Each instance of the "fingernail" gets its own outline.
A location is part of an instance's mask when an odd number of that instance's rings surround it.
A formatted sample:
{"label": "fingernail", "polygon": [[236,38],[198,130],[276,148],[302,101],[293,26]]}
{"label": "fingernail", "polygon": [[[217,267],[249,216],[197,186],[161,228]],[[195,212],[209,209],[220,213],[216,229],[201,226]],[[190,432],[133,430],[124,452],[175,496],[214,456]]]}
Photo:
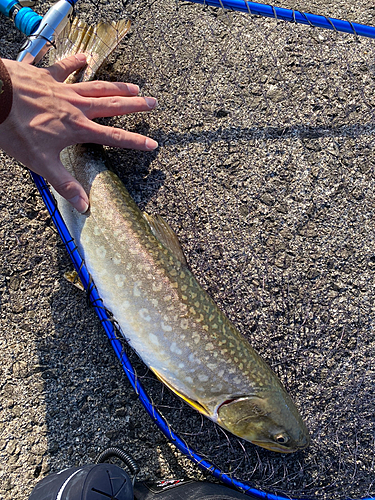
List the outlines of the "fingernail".
{"label": "fingernail", "polygon": [[145,142],[145,146],[147,150],[153,150],[157,148],[158,147],[158,143],[155,141],[149,138],[146,138]]}
{"label": "fingernail", "polygon": [[133,95],[138,95],[140,91],[139,86],[134,84],[127,84],[128,90],[129,93]]}
{"label": "fingernail", "polygon": [[84,63],[82,62],[86,62],[86,58],[85,54],[78,54],[75,56],[78,61]]}
{"label": "fingernail", "polygon": [[145,97],[145,100],[147,104],[150,109],[154,109],[155,108],[157,104],[157,100],[155,98],[149,97]]}
{"label": "fingernail", "polygon": [[77,211],[83,214],[89,209],[89,206],[85,200],[78,195],[77,195],[68,200],[73,206]]}

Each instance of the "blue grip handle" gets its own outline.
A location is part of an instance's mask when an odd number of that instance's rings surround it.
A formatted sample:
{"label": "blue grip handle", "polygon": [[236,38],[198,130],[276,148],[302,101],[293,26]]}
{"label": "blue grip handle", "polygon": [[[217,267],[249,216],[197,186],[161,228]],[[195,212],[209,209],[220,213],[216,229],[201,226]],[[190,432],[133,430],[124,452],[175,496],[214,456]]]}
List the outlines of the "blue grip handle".
{"label": "blue grip handle", "polygon": [[15,4],[19,2],[16,0],[0,0],[0,12],[9,18],[10,16],[10,11]]}
{"label": "blue grip handle", "polygon": [[[27,36],[29,36],[36,31],[42,19],[43,18],[36,13],[29,7],[21,7],[17,0],[0,0],[0,12],[9,18],[13,18],[14,23],[17,28],[18,29]],[[15,8],[14,12],[11,11]]]}
{"label": "blue grip handle", "polygon": [[27,36],[29,36],[36,31],[39,25],[43,18],[36,13],[32,9],[28,7],[24,7],[19,11],[15,17],[14,22],[15,26],[23,33]]}

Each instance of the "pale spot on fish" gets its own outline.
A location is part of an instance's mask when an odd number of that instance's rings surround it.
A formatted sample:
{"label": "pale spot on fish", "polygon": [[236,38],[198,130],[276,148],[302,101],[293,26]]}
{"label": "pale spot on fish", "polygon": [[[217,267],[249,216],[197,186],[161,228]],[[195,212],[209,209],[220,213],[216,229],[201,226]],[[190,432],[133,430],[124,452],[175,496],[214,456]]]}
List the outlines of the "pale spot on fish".
{"label": "pale spot on fish", "polygon": [[170,295],[166,295],[168,296],[164,296],[164,301],[167,301],[165,302],[170,301],[172,300],[172,296]]}
{"label": "pale spot on fish", "polygon": [[197,300],[194,304],[195,307],[198,308],[199,308],[200,304],[199,300],[198,302]]}
{"label": "pale spot on fish", "polygon": [[130,270],[132,267],[132,263],[128,262],[126,266],[126,270]]}
{"label": "pale spot on fish", "polygon": [[152,333],[149,334],[149,338],[151,342],[151,343],[157,346],[159,346],[159,341],[156,335]]}
{"label": "pale spot on fish", "polygon": [[166,324],[163,321],[161,324],[162,330],[167,332],[172,331],[172,327],[170,325]]}
{"label": "pale spot on fish", "polygon": [[117,253],[113,259],[113,261],[115,265],[119,265],[121,262],[121,256],[118,254]]}
{"label": "pale spot on fish", "polygon": [[241,382],[241,378],[239,377],[235,377],[233,380],[234,383],[239,384]]}
{"label": "pale spot on fish", "polygon": [[153,283],[152,286],[152,290],[156,292],[161,291],[162,289],[162,284],[160,283]]}
{"label": "pale spot on fish", "polygon": [[210,379],[209,378],[207,375],[203,374],[199,374],[198,377],[199,381],[202,382],[206,382]]}
{"label": "pale spot on fish", "polygon": [[218,384],[217,386],[211,388],[211,392],[215,393],[219,393],[222,389],[223,385],[222,387],[222,384]]}
{"label": "pale spot on fish", "polygon": [[156,299],[151,299],[151,302],[154,307],[157,307],[158,305],[158,300]]}
{"label": "pale spot on fish", "polygon": [[97,226],[95,226],[93,231],[96,236],[99,236],[101,233],[101,231],[99,227]]}
{"label": "pale spot on fish", "polygon": [[185,292],[187,289],[187,285],[182,285],[180,288],[182,292]]}
{"label": "pale spot on fish", "polygon": [[182,319],[180,325],[180,327],[184,330],[186,330],[187,329],[189,324],[187,319]]}
{"label": "pale spot on fish", "polygon": [[116,285],[120,288],[124,286],[125,279],[126,279],[125,275],[120,274],[116,274],[114,278],[115,278]]}
{"label": "pale spot on fish", "polygon": [[150,317],[148,309],[144,308],[143,308],[139,310],[139,314],[144,321],[150,322],[151,320],[151,315]]}
{"label": "pale spot on fish", "polygon": [[183,363],[179,363],[178,365],[178,369],[179,368],[181,369],[185,367],[185,364]]}
{"label": "pale spot on fish", "polygon": [[133,295],[136,297],[140,297],[141,295],[141,290],[139,288],[142,284],[142,282],[140,281],[136,281],[133,288]]}
{"label": "pale spot on fish", "polygon": [[122,308],[126,309],[129,308],[130,304],[130,302],[126,300],[122,302]]}
{"label": "pale spot on fish", "polygon": [[107,252],[104,246],[101,246],[97,248],[96,251],[97,256],[101,258],[105,258]]}
{"label": "pale spot on fish", "polygon": [[173,353],[180,355],[182,354],[182,350],[177,346],[176,342],[172,342],[171,346],[170,347],[170,351]]}
{"label": "pale spot on fish", "polygon": [[182,271],[180,274],[180,278],[183,279],[185,278],[185,273]]}
{"label": "pale spot on fish", "polygon": [[214,345],[213,344],[209,342],[209,343],[206,344],[205,349],[205,350],[210,351],[208,350],[212,350],[214,349]]}
{"label": "pale spot on fish", "polygon": [[89,243],[90,241],[90,237],[86,234],[82,234],[81,237],[82,242],[85,243]]}
{"label": "pale spot on fish", "polygon": [[185,381],[190,384],[193,384],[193,380],[190,376],[186,376],[188,377],[185,377]]}
{"label": "pale spot on fish", "polygon": [[217,372],[217,376],[220,377],[222,377],[223,376],[225,371],[223,370],[219,370],[221,371]]}
{"label": "pale spot on fish", "polygon": [[215,363],[207,363],[207,368],[213,371],[216,370],[217,366],[217,364]]}
{"label": "pale spot on fish", "polygon": [[192,363],[196,363],[197,360],[192,353],[190,355],[189,353],[188,360]]}

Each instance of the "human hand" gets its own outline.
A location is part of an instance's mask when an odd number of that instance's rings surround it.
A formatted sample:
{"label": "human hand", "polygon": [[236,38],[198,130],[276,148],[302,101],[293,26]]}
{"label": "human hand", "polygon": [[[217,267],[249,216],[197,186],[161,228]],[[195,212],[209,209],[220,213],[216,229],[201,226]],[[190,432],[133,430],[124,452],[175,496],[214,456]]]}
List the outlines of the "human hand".
{"label": "human hand", "polygon": [[73,72],[85,66],[86,58],[81,54],[69,57],[45,69],[10,60],[3,60],[12,81],[13,93],[13,104],[9,115],[0,126],[0,148],[32,170],[42,176],[82,214],[88,209],[89,201],[84,189],[64,167],[60,160],[60,153],[65,147],[79,143],[94,143],[103,145],[147,151],[153,150],[158,146],[157,142],[144,136],[121,129],[101,125],[91,120],[95,118],[115,116],[143,111],[148,111],[156,107],[157,103],[156,99],[149,97],[138,97],[139,87],[132,84],[96,81],[73,84],[63,84],[64,80]]}

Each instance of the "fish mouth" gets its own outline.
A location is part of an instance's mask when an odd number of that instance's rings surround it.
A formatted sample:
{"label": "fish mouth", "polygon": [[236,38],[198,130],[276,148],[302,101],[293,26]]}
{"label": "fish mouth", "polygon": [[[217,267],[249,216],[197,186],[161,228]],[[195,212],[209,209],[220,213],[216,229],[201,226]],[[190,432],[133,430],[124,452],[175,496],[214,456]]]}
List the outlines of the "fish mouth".
{"label": "fish mouth", "polygon": [[288,448],[279,446],[277,444],[260,441],[256,441],[252,440],[251,442],[256,445],[263,448],[267,449],[268,451],[272,451],[274,452],[290,454],[295,452],[303,448],[301,447]]}
{"label": "fish mouth", "polygon": [[310,437],[305,435],[298,441],[298,444],[295,443],[293,447],[289,447],[283,446],[273,442],[261,441],[252,440],[251,442],[256,445],[266,449],[270,451],[281,453],[285,453],[287,454],[296,452],[301,450],[307,447],[310,443]]}

